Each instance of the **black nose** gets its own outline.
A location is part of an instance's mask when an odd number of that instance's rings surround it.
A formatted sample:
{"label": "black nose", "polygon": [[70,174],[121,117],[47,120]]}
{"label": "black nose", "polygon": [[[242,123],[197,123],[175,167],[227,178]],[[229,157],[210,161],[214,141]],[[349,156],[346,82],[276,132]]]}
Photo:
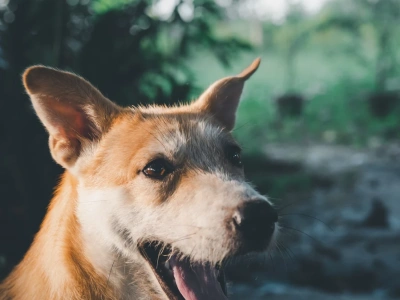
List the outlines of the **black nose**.
{"label": "black nose", "polygon": [[265,200],[257,200],[253,201],[250,201],[243,204],[233,213],[233,221],[234,227],[241,238],[245,246],[251,250],[263,250],[268,245],[275,228],[275,224],[278,220],[278,215],[276,210]]}

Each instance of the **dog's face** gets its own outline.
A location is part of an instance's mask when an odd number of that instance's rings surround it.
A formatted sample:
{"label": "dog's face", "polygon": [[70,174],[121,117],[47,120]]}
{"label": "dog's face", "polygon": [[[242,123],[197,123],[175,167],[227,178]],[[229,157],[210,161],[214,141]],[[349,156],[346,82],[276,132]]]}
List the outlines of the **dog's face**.
{"label": "dog's face", "polygon": [[266,198],[260,195],[245,181],[241,159],[241,149],[230,133],[235,121],[235,113],[244,82],[258,68],[259,60],[238,76],[223,79],[215,83],[193,104],[174,107],[120,108],[110,102],[84,80],[74,75],[41,67],[35,67],[27,71],[24,82],[38,115],[50,133],[50,146],[54,159],[73,174],[78,182],[77,216],[87,237],[96,237],[96,241],[128,257],[134,257],[138,254],[147,263],[166,295],[171,299],[209,299],[210,295],[216,299],[224,299],[226,291],[220,266],[225,259],[253,251],[263,251],[268,247],[275,233],[276,213]]}

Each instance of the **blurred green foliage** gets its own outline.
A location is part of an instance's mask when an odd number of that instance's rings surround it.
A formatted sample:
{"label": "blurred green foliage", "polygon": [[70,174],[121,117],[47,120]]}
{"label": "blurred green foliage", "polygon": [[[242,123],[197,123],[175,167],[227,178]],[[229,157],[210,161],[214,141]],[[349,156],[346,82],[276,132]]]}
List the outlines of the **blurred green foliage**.
{"label": "blurred green foliage", "polygon": [[[258,54],[263,58],[261,67],[248,83],[239,112],[238,125],[235,133],[239,140],[253,152],[259,152],[268,142],[289,143],[329,143],[365,147],[378,147],[389,141],[397,141],[399,137],[400,115],[400,49],[400,31],[397,25],[400,15],[400,0],[337,0],[328,2],[317,14],[308,14],[300,4],[293,4],[285,19],[280,22],[260,21],[256,22],[230,21],[234,26],[221,26],[224,36],[235,35],[244,37],[249,31],[257,32],[261,27],[262,39],[247,38],[255,47],[254,53],[242,55],[237,61],[234,72],[247,63]],[[284,118],[279,113],[278,107],[279,97],[288,94],[300,95],[304,100],[304,112],[301,116]],[[204,54],[199,56],[193,64],[202,85],[206,86],[209,82],[205,72],[216,74],[215,79],[226,72],[208,55]],[[215,66],[211,70],[202,66]]]}

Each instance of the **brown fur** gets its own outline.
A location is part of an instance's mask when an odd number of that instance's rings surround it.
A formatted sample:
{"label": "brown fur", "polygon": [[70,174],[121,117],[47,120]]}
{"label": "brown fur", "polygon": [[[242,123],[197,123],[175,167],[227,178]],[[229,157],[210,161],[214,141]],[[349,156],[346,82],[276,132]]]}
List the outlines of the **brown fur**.
{"label": "brown fur", "polygon": [[[80,232],[80,226],[76,219],[74,212],[76,197],[76,181],[67,171],[63,176],[40,229],[31,247],[21,262],[0,286],[0,299],[32,300],[81,299],[119,299],[117,293],[107,283],[107,278],[100,276],[86,259],[82,252],[82,242]],[[49,271],[49,267],[55,269],[54,273]]]}
{"label": "brown fur", "polygon": [[[235,122],[235,113],[244,82],[259,66],[259,59],[240,75],[220,80],[212,86],[192,105],[172,107],[121,108],[111,102],[85,80],[73,74],[39,66],[29,68],[24,75],[24,84],[39,118],[48,130],[50,150],[55,161],[67,169],[50,204],[44,221],[31,247],[21,262],[0,286],[0,300],[33,300],[124,299],[136,296],[128,292],[134,280],[140,299],[166,299],[159,286],[154,283],[149,267],[137,266],[124,258],[115,249],[109,249],[113,264],[101,271],[87,256],[82,226],[78,219],[78,191],[80,184],[88,189],[102,189],[124,186],[126,192],[131,195],[132,203],[137,204],[135,191],[130,184],[150,160],[161,153],[177,163],[178,171],[168,181],[154,184],[152,189],[158,189],[158,196],[148,202],[141,200],[145,206],[157,206],[176,193],[177,186],[182,186],[183,194],[196,190],[197,182],[193,182],[198,170],[205,171],[223,168],[229,175],[231,181],[243,178],[243,173],[224,162],[222,150],[225,144],[235,144],[229,132]],[[116,233],[129,248],[130,232],[120,224],[118,219],[113,219]],[[208,124],[215,136],[208,136],[197,127],[201,123]],[[177,147],[166,144],[181,136],[186,141]],[[216,128],[221,128],[221,133],[216,133]],[[183,198],[181,205],[190,198]],[[116,274],[112,274],[107,271],[115,270]],[[210,185],[216,186],[217,182]]]}

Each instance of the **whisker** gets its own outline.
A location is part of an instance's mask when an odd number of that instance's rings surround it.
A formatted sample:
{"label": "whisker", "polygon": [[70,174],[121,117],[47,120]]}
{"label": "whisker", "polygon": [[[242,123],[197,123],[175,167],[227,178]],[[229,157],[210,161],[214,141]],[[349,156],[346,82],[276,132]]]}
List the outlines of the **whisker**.
{"label": "whisker", "polygon": [[191,227],[197,228],[200,229],[211,229],[211,227],[199,226],[184,224],[174,224],[174,223],[171,225],[176,226]]}
{"label": "whisker", "polygon": [[85,201],[79,202],[82,203],[87,203],[98,202],[102,202],[109,201],[109,199],[105,199],[101,200],[97,200]]}
{"label": "whisker", "polygon": [[285,209],[286,208],[291,206],[297,203],[297,201],[292,201],[294,202],[291,202],[283,206],[284,207],[277,208],[278,213],[279,212]]}
{"label": "whisker", "polygon": [[320,222],[326,226],[326,227],[332,231],[334,231],[334,229],[329,225],[325,222],[321,220],[320,219],[313,216],[302,213],[289,213],[285,214],[282,214],[278,216],[284,216],[295,215],[307,217],[315,220]]}
{"label": "whisker", "polygon": [[275,269],[275,266],[272,255],[271,253],[268,253],[271,263],[272,270],[274,273]]}
{"label": "whisker", "polygon": [[190,253],[189,257],[192,257],[194,251],[196,247],[196,245],[194,245]]}
{"label": "whisker", "polygon": [[285,265],[286,272],[288,273],[288,268],[287,263],[283,254],[280,248],[278,243],[276,243],[276,247],[280,253],[283,261]]}
{"label": "whisker", "polygon": [[276,201],[280,201],[283,199],[274,197],[269,196],[265,196],[270,200]]}
{"label": "whisker", "polygon": [[277,244],[282,248],[282,252],[283,250],[289,258],[293,263],[295,262],[293,257],[294,255],[292,251],[287,247],[285,246],[281,243],[277,242]]}
{"label": "whisker", "polygon": [[109,274],[107,279],[106,288],[107,288],[109,283],[112,270],[116,260],[115,258],[110,269]]}
{"label": "whisker", "polygon": [[253,126],[254,124],[253,122],[253,125],[250,121],[248,122],[247,122],[243,124],[238,127],[235,127],[233,131],[234,132],[238,131],[240,129],[245,127],[249,125]]}
{"label": "whisker", "polygon": [[144,128],[143,129],[151,135],[164,147],[165,151],[169,152],[168,151],[168,150],[164,143],[163,144],[159,138],[158,140],[158,137],[151,132],[147,130]]}
{"label": "whisker", "polygon": [[322,242],[308,234],[302,231],[289,226],[286,226],[280,225],[281,228],[283,228],[295,231],[301,233],[305,235],[313,240],[318,243],[323,244]]}
{"label": "whisker", "polygon": [[160,250],[157,257],[156,268],[157,270],[158,266],[158,265],[160,257],[162,254],[165,248],[165,243],[162,248]]}
{"label": "whisker", "polygon": [[289,247],[284,246],[286,250],[290,253],[291,253],[291,255],[293,259],[294,262],[294,259],[299,259],[297,257]]}
{"label": "whisker", "polygon": [[191,236],[192,236],[198,233],[199,232],[194,232],[196,233],[193,233],[183,236],[182,237],[171,242],[168,243],[171,244],[171,245],[177,242],[191,238]]}

